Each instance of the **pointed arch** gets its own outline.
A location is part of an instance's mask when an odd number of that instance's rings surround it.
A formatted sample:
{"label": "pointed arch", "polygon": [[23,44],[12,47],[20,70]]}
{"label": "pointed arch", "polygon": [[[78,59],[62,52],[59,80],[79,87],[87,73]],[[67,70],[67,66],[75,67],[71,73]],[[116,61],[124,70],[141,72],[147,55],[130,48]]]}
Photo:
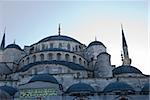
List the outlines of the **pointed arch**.
{"label": "pointed arch", "polygon": [[32,56],[33,62],[36,62],[36,55],[34,55]]}
{"label": "pointed arch", "polygon": [[44,61],[44,54],[40,54],[40,60],[43,61]]}
{"label": "pointed arch", "polygon": [[75,55],[73,57],[73,62],[76,63],[77,61],[77,59]]}
{"label": "pointed arch", "polygon": [[47,57],[48,55],[48,60],[52,60],[53,58],[53,54],[52,53],[48,53]]}
{"label": "pointed arch", "polygon": [[65,54],[65,60],[69,62],[70,61],[70,57],[69,54]]}
{"label": "pointed arch", "polygon": [[61,59],[61,53],[57,53],[57,60],[60,61]]}
{"label": "pointed arch", "polygon": [[80,57],[79,59],[79,63],[81,66],[82,62],[82,59]]}
{"label": "pointed arch", "polygon": [[70,50],[70,44],[68,42],[67,47],[67,49]]}

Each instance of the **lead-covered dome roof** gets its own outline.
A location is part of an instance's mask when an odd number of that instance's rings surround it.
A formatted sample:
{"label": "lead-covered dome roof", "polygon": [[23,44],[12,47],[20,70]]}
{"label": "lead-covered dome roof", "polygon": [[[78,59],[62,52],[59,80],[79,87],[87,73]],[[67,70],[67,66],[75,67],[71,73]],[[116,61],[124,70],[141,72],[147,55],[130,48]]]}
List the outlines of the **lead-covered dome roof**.
{"label": "lead-covered dome roof", "polygon": [[38,75],[34,75],[32,79],[31,77],[31,79],[28,83],[39,81],[46,82],[54,83],[55,84],[59,84],[57,80],[56,81],[56,77],[55,79],[52,75],[48,74],[36,74]]}
{"label": "lead-covered dome roof", "polygon": [[19,70],[18,71],[18,72],[22,72],[26,71],[32,67],[36,65],[45,64],[57,64],[66,66],[71,69],[74,70],[86,70],[84,67],[78,64],[71,62],[63,61],[59,61],[53,60],[51,61],[39,61],[32,63],[29,64],[24,66]]}
{"label": "lead-covered dome roof", "polygon": [[109,84],[104,88],[103,92],[104,90],[104,92],[108,92],[121,91],[134,91],[134,90],[131,86],[126,83],[122,82],[113,82]]}
{"label": "lead-covered dome roof", "polygon": [[143,88],[142,88],[141,92],[150,92],[150,83],[145,83]]}
{"label": "lead-covered dome roof", "polygon": [[43,39],[38,42],[38,43],[43,42],[51,41],[56,40],[57,40],[60,41],[58,40],[69,41],[76,42],[82,44],[80,42],[75,39],[72,38],[68,36],[60,35],[53,35],[55,36],[50,36]]}
{"label": "lead-covered dome roof", "polygon": [[18,90],[15,88],[10,86],[4,85],[5,86],[0,86],[0,90],[1,90],[7,93],[11,96],[14,96],[15,94]]}
{"label": "lead-covered dome roof", "polygon": [[4,75],[5,73],[5,75],[10,74],[13,72],[6,63],[0,63],[0,75]]}
{"label": "lead-covered dome roof", "polygon": [[93,87],[88,84],[84,83],[80,83],[82,82],[78,83],[77,83],[70,86],[66,91],[66,93],[79,92],[94,92],[95,91]]}
{"label": "lead-covered dome roof", "polygon": [[6,46],[6,50],[8,48],[14,48],[20,50],[22,50],[19,45],[15,44],[8,44],[10,45]]}
{"label": "lead-covered dome roof", "polygon": [[89,47],[95,45],[103,45],[105,48],[105,46],[102,42],[98,41],[94,41],[92,42],[87,46]]}
{"label": "lead-covered dome roof", "polygon": [[114,69],[113,70],[113,74],[117,75],[118,74],[130,73],[134,73],[141,74],[143,73],[138,69],[132,66],[128,65],[123,65],[118,67]]}

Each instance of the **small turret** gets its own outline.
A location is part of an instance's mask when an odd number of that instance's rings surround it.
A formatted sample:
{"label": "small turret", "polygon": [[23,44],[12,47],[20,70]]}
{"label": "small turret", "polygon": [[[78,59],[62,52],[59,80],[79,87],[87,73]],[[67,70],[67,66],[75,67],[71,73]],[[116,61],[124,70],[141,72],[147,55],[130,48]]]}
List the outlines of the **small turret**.
{"label": "small turret", "polygon": [[101,42],[96,40],[92,42],[91,42],[88,46],[86,50],[86,58],[88,59],[89,63],[89,69],[93,70],[95,65],[95,63],[97,59],[97,57],[100,53],[105,52],[106,52],[106,48],[104,44]]}
{"label": "small turret", "polygon": [[94,74],[95,77],[111,77],[112,75],[112,70],[110,58],[111,57],[107,52],[103,52],[101,53],[97,56],[97,60],[95,65]]}

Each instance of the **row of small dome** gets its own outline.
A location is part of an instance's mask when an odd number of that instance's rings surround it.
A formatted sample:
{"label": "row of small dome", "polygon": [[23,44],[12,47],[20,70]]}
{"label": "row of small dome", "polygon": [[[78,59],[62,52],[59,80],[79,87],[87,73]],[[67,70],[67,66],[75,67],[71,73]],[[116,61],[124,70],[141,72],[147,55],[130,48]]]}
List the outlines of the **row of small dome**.
{"label": "row of small dome", "polygon": [[[134,92],[136,91],[131,87],[131,86],[124,82],[120,82],[116,81],[117,82],[113,82],[109,84],[103,89],[103,93],[108,93],[118,91]],[[70,86],[65,92],[65,94],[74,93],[94,93],[96,92],[94,88],[91,85],[81,82],[77,83],[76,83]],[[39,74],[37,75],[36,75],[32,78],[31,79],[28,83],[37,82],[35,81],[49,82],[51,83],[60,85],[59,83],[52,75],[48,74]],[[10,86],[4,85],[5,86],[0,86],[0,90],[1,90],[7,93],[11,96],[16,95],[14,94],[18,91],[17,89]],[[141,93],[146,93],[144,92],[148,93],[150,92],[149,87],[150,89],[150,84],[148,83],[146,83],[143,87],[141,91]]]}
{"label": "row of small dome", "polygon": [[[71,41],[81,44],[80,42],[70,37],[62,35],[53,35],[55,36],[50,36],[43,39],[36,43],[37,44],[43,42],[51,41],[55,40],[60,41]],[[8,47],[7,45],[5,49],[10,48],[14,48],[20,50],[22,50],[20,46],[16,44],[9,44]],[[94,41],[92,42],[87,46],[89,47],[95,45],[103,45],[105,48],[105,46],[102,42],[98,41]]]}

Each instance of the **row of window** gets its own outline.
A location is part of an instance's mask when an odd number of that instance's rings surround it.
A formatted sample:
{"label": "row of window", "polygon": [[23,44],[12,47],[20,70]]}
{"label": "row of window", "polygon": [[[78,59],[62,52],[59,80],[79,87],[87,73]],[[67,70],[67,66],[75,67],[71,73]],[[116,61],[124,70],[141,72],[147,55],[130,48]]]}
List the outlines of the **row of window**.
{"label": "row of window", "polygon": [[[71,46],[68,42],[67,47],[63,47],[62,43],[59,43],[57,47],[54,47],[54,43],[50,43],[49,46],[49,48],[47,44],[42,44],[40,49],[40,45],[37,45],[34,49],[34,47],[30,49],[30,53],[34,53],[32,52],[37,51],[48,49],[51,48],[52,49],[53,48],[57,48],[64,49],[64,48],[70,51],[80,51],[81,50],[81,46],[79,45],[74,46],[76,47],[71,47]],[[55,42],[55,44],[56,44],[56,43]]]}
{"label": "row of window", "polygon": [[[62,61],[64,60],[64,61],[77,63],[81,65],[84,65],[85,67],[86,63],[83,59],[82,61],[82,58],[79,57],[78,59],[75,55],[71,56],[68,54],[63,55],[66,57],[62,57],[64,56],[60,53],[57,53],[56,55],[56,59],[55,56],[53,53],[49,53],[46,55],[47,57],[47,60],[51,61],[49,60],[53,60]],[[22,62],[24,66],[24,64],[28,64],[31,62],[29,61],[34,62],[38,61],[36,54],[35,56],[34,54],[31,58],[27,57],[25,62],[24,59]],[[46,59],[45,55],[43,53],[39,55],[39,61],[43,61],[46,60]]]}

